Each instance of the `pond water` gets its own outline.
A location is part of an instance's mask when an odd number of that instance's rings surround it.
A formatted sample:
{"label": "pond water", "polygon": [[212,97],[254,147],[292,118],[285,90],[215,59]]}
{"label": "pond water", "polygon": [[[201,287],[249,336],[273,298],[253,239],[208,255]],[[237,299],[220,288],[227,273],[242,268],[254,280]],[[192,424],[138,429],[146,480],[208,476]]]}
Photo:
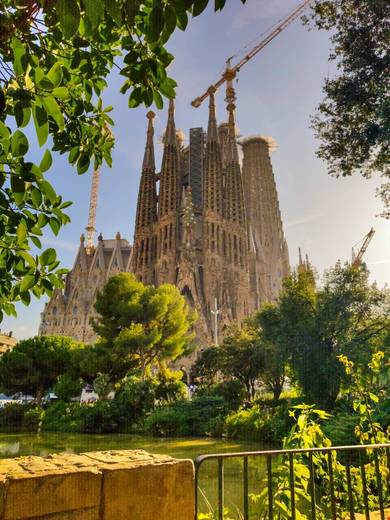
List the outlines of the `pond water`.
{"label": "pond water", "polygon": [[[256,442],[249,442],[202,438],[184,438],[164,439],[124,434],[74,434],[47,432],[40,433],[0,433],[0,458],[6,458],[27,455],[38,455],[43,456],[57,452],[79,452],[114,449],[143,449],[151,453],[167,454],[177,458],[194,459],[201,454],[247,451],[255,451],[270,448],[270,446]],[[234,459],[225,462],[225,497],[226,505],[231,510],[242,509],[242,460]],[[202,466],[200,477],[200,509],[205,512],[216,508],[217,492],[217,467],[215,461],[206,461]],[[252,493],[260,491],[260,482],[265,471],[265,462],[260,459],[251,459],[249,470],[249,489]],[[238,513],[235,517],[239,518]]]}

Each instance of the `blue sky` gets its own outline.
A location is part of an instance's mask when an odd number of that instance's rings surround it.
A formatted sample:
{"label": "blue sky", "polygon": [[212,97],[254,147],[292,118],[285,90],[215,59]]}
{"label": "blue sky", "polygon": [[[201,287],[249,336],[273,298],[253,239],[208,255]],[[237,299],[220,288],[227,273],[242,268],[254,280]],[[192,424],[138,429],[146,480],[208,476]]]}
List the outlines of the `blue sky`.
{"label": "blue sky", "polygon": [[[272,136],[277,142],[278,146],[272,157],[282,216],[292,265],[297,262],[298,247],[302,248],[320,273],[338,260],[350,260],[351,248],[374,226],[376,233],[365,256],[373,280],[382,286],[389,281],[390,265],[389,222],[375,216],[381,211],[381,202],[374,197],[378,179],[368,181],[357,176],[346,179],[333,179],[326,174],[326,166],[314,155],[318,144],[310,127],[310,118],[322,97],[322,85],[325,77],[332,77],[336,72],[335,64],[328,64],[329,34],[308,30],[298,19],[241,70],[237,85],[237,123],[242,135],[261,134]],[[178,83],[176,106],[176,124],[188,136],[189,127],[207,126],[207,101],[201,108],[193,109],[189,103],[219,77],[227,58],[255,39],[298,4],[299,0],[247,0],[245,7],[237,0],[228,0],[226,8],[216,15],[210,7],[198,18],[191,20],[186,32],[177,31],[167,47],[176,56],[169,73]],[[112,168],[102,167],[96,230],[111,239],[117,231],[132,242],[137,195],[146,129],[146,108],[127,109],[127,98],[118,92],[123,79],[114,73],[104,97],[105,103],[113,105],[114,131],[116,142]],[[65,199],[75,201],[69,211],[72,221],[56,238],[47,232],[44,244],[55,248],[64,266],[72,267],[81,234],[86,226],[91,172],[79,177],[63,157],[56,157],[49,178]],[[18,319],[6,318],[1,325],[2,330],[12,330],[19,339],[36,334],[45,299],[40,299],[28,307],[18,306]],[[162,134],[166,119],[165,109],[155,118],[156,138]],[[224,95],[222,90],[217,96],[217,115],[220,122],[225,118]],[[30,152],[32,158],[40,156],[43,152],[32,145]],[[161,159],[161,145],[156,144],[156,157]]]}

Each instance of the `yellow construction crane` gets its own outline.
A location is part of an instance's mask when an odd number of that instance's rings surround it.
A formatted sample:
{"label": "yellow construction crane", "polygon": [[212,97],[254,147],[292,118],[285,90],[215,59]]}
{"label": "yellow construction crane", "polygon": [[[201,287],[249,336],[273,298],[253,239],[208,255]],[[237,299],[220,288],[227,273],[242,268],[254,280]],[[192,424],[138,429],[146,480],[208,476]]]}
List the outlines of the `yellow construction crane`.
{"label": "yellow construction crane", "polygon": [[[231,57],[227,61],[225,70],[219,80],[208,88],[203,94],[192,101],[191,106],[198,108],[202,103],[210,94],[215,92],[223,83],[228,82],[228,90],[232,88],[232,82],[241,68],[261,50],[267,45],[291,23],[303,13],[312,0],[304,0],[300,5],[285,18],[277,26],[235,65],[231,66]],[[227,98],[232,97],[234,98],[234,91],[230,91],[230,97],[228,91]]]}
{"label": "yellow construction crane", "polygon": [[372,227],[365,237],[364,236],[362,240],[363,242],[357,254],[355,254],[354,248],[357,244],[352,248],[352,259],[351,266],[354,267],[358,267],[360,264],[363,256],[368,247],[369,243],[371,242],[372,238],[375,233],[375,231]]}

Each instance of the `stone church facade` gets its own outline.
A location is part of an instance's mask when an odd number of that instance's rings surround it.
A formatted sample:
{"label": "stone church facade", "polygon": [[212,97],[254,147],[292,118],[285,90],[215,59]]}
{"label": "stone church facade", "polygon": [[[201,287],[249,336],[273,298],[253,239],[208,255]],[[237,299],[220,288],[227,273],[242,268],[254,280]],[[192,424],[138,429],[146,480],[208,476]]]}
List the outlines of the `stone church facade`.
{"label": "stone church facade", "polygon": [[176,128],[173,100],[169,104],[167,124],[163,140],[163,154],[160,172],[156,170],[154,147],[153,111],[148,113],[148,128],[138,198],[133,247],[118,234],[114,240],[104,240],[100,235],[96,246],[86,244],[83,235],[74,265],[67,276],[64,290],[56,290],[42,313],[39,334],[58,334],[69,335],[81,341],[91,342],[96,338],[89,322],[94,315],[93,305],[96,293],[110,277],[121,271],[133,272],[139,280],[147,284],[174,283],[200,317],[195,327],[198,343],[202,345],[210,344],[216,336],[223,334],[223,326],[232,321],[240,321],[266,301],[271,301],[277,297],[283,278],[289,274],[289,260],[270,157],[270,140],[260,136],[247,137],[238,142],[233,102],[228,104],[228,123],[217,124],[214,96],[211,92],[207,132],[200,128],[190,129],[188,146],[184,145]]}

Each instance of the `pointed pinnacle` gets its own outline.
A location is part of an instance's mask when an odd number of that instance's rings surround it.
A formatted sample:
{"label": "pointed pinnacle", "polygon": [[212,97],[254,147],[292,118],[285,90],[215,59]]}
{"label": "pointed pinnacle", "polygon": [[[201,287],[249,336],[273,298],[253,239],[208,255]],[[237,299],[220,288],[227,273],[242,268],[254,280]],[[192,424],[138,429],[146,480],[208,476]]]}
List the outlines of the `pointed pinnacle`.
{"label": "pointed pinnacle", "polygon": [[214,98],[215,88],[211,86],[208,91],[209,93],[209,115],[207,135],[207,141],[218,141],[218,134],[216,117],[215,102],[215,96]]}
{"label": "pointed pinnacle", "polygon": [[169,101],[168,116],[167,125],[165,134],[164,139],[164,143],[165,145],[170,144],[175,145],[176,143],[176,133],[174,117],[174,103],[173,99],[170,99]]}
{"label": "pointed pinnacle", "polygon": [[149,111],[146,116],[148,119],[147,138],[146,143],[143,163],[142,170],[150,169],[154,171],[155,169],[154,149],[154,145],[153,141],[154,133],[153,120],[155,116],[155,112]]}

